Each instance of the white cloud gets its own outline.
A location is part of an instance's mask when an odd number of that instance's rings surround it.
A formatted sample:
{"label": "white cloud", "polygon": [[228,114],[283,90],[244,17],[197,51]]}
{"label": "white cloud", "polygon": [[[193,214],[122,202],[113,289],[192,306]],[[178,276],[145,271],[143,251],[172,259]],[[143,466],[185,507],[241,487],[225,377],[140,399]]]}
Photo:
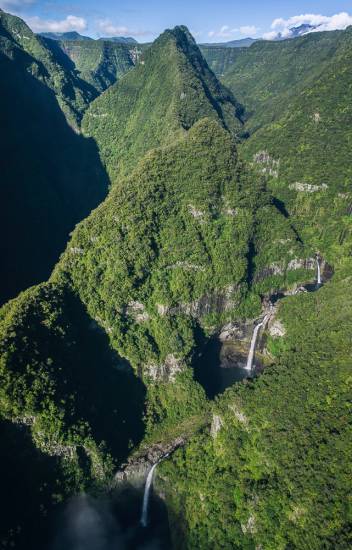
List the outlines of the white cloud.
{"label": "white cloud", "polygon": [[245,26],[241,26],[239,30],[241,34],[249,36],[257,34],[257,33],[259,30],[260,29],[253,25],[249,25]]}
{"label": "white cloud", "polygon": [[102,19],[97,21],[97,29],[106,36],[142,36],[151,34],[151,31],[131,29],[125,26],[116,25],[109,19]]}
{"label": "white cloud", "polygon": [[212,38],[233,39],[236,34],[240,33],[247,36],[249,35],[253,35],[257,33],[259,29],[253,25],[242,26],[239,28],[232,28],[228,25],[224,25],[217,31],[211,30],[213,31],[208,32],[208,37]]}
{"label": "white cloud", "polygon": [[220,30],[216,31],[210,31],[208,34],[209,37],[214,38],[228,38],[226,39],[232,38],[235,33],[238,32],[238,29],[232,29],[227,25],[223,25]]}
{"label": "white cloud", "polygon": [[273,40],[279,37],[288,38],[292,33],[292,28],[299,26],[303,24],[307,24],[316,27],[316,28],[310,31],[308,29],[307,33],[312,32],[338,30],[346,29],[350,25],[352,25],[352,16],[346,12],[342,12],[331,16],[324,16],[320,14],[303,14],[294,16],[287,19],[279,18],[273,20],[271,27],[273,31],[264,34],[262,38],[269,40]]}
{"label": "white cloud", "polygon": [[262,37],[265,40],[275,40],[279,35],[280,34],[276,31],[272,31],[270,32],[264,33]]}
{"label": "white cloud", "polygon": [[30,27],[34,32],[64,32],[75,31],[79,32],[84,31],[87,27],[87,21],[83,18],[72,15],[68,15],[65,19],[59,20],[44,20],[37,16],[31,17],[26,18],[26,21]]}

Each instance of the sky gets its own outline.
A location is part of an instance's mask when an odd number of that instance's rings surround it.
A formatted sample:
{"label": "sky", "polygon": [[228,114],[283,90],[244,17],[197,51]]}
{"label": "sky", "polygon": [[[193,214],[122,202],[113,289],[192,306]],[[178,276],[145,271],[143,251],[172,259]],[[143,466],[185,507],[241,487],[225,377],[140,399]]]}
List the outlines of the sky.
{"label": "sky", "polygon": [[352,0],[253,0],[135,0],[131,1],[109,0],[0,0],[0,8],[23,18],[35,32],[59,32],[76,31],[94,38],[105,36],[132,36],[140,42],[151,41],[167,28],[182,24],[188,27],[198,42],[224,42],[249,36],[257,38],[275,39],[280,32],[282,37],[289,37],[291,27],[305,23],[319,25],[319,30],[343,29],[352,24]]}

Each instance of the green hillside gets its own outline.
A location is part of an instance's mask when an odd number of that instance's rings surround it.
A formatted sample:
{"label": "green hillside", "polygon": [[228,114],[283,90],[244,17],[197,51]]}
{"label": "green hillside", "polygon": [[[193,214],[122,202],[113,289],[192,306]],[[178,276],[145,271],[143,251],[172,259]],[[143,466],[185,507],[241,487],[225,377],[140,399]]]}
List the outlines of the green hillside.
{"label": "green hillside", "polygon": [[[11,495],[0,526],[0,546],[41,550],[50,548],[50,529],[59,505],[78,492],[110,491],[113,473],[128,459],[145,454],[152,464],[176,438],[184,438],[184,446],[158,465],[155,488],[167,507],[174,548],[194,550],[220,549],[257,550],[347,550],[351,545],[351,321],[352,194],[351,189],[351,29],[273,43],[259,42],[247,48],[202,48],[208,63],[185,26],[167,30],[150,46],[144,46],[137,65],[129,46],[101,41],[60,42],[36,37],[20,19],[0,13],[0,72],[5,76],[0,87],[0,144],[3,155],[1,214],[2,300],[13,298],[0,308],[0,465],[9,475],[2,488]],[[255,327],[269,311],[259,342],[264,371],[232,386],[214,399],[207,398],[205,345],[218,340],[224,329],[246,350]],[[325,285],[314,285],[317,253]],[[224,75],[222,86],[214,72]],[[142,527],[137,533],[144,544]]]}
{"label": "green hillside", "polygon": [[351,281],[350,276],[327,286],[314,294],[291,297],[284,300],[278,314],[287,332],[284,338],[273,339],[269,347],[275,355],[275,367],[270,367],[256,380],[229,389],[213,406],[213,425],[220,429],[212,435],[206,432],[192,440],[186,449],[177,451],[171,461],[165,461],[161,466],[159,489],[166,493],[175,548],[201,549],[220,548],[264,548],[269,550],[298,549],[348,549],[351,545],[351,435],[351,349],[350,328],[352,320]]}
{"label": "green hillside", "polygon": [[284,201],[291,212],[297,227],[301,228],[302,235],[333,262],[342,257],[350,254],[352,229],[350,213],[352,202],[351,180],[352,182],[351,155],[352,131],[351,132],[352,112],[350,99],[352,90],[352,79],[350,69],[352,58],[352,28],[343,33],[343,41],[321,75],[310,85],[302,90],[287,106],[277,120],[257,131],[243,146],[243,153],[247,158],[258,159],[258,151],[265,150],[271,158],[267,163],[255,162],[259,168],[268,168],[273,161],[277,162],[278,170],[270,185],[276,195]]}
{"label": "green hillside", "polygon": [[128,173],[148,150],[172,142],[179,137],[200,118],[205,116],[220,120],[223,125],[235,133],[241,128],[241,123],[236,115],[238,105],[230,93],[222,87],[208,67],[192,37],[184,27],[177,27],[164,33],[145,51],[140,63],[119,82],[110,88],[89,107],[82,124],[85,135],[93,137],[97,143],[105,166],[113,183],[119,173]]}
{"label": "green hillside", "polygon": [[73,62],[77,71],[82,79],[94,87],[99,94],[115,82],[130,69],[134,66],[138,58],[139,50],[137,45],[94,40],[78,41],[65,40],[60,42],[60,46]]}
{"label": "green hillside", "polygon": [[223,83],[230,88],[245,108],[247,122],[246,129],[251,133],[257,129],[275,120],[286,108],[288,103],[324,73],[325,67],[331,60],[345,40],[347,30],[321,33],[315,32],[299,38],[277,42],[260,41],[247,48],[236,50],[237,55],[234,62],[222,78]]}
{"label": "green hillside", "polygon": [[[64,113],[70,125],[76,128],[86,107],[97,95],[96,90],[77,76],[73,65],[67,57],[63,55],[61,50],[54,41],[35,35],[25,23],[19,18],[0,10],[0,53],[10,60],[16,59],[16,69],[18,70],[21,63],[23,68],[27,73],[54,92],[60,107]],[[18,57],[22,58],[22,62]]]}
{"label": "green hillside", "polygon": [[199,47],[210,68],[216,75],[219,78],[225,77],[230,70],[232,66],[236,61],[241,54],[243,48],[237,48],[225,47],[206,45],[200,45]]}

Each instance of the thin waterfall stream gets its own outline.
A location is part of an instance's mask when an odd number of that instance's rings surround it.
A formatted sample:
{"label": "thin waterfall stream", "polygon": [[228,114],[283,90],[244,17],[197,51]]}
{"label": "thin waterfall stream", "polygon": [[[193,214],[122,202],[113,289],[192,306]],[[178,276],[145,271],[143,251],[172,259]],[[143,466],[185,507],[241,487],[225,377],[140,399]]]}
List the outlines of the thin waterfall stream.
{"label": "thin waterfall stream", "polygon": [[270,315],[270,313],[267,313],[261,322],[256,325],[254,329],[251,341],[250,349],[249,352],[245,369],[250,372],[252,371],[256,344],[259,331],[262,327],[265,327]]}
{"label": "thin waterfall stream", "polygon": [[142,509],[140,523],[143,527],[147,527],[148,523],[148,511],[150,496],[153,480],[154,472],[158,464],[168,457],[170,453],[168,453],[162,457],[153,465],[148,473],[146,480],[144,491]]}
{"label": "thin waterfall stream", "polygon": [[319,258],[317,255],[316,259],[317,265],[317,285],[321,285],[322,283],[321,276],[321,272]]}

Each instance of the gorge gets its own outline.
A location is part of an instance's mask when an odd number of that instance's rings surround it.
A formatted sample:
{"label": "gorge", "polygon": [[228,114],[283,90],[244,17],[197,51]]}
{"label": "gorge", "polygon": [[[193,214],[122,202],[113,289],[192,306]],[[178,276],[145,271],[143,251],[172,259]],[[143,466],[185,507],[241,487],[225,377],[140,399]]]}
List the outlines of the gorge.
{"label": "gorge", "polygon": [[245,48],[198,46],[185,25],[166,30],[153,43],[140,45],[93,40],[57,41],[33,33],[23,20],[0,10],[0,68],[5,76],[0,86],[0,118],[2,122],[1,245],[3,257],[0,294],[0,461],[4,495],[9,495],[0,526],[0,546],[22,550],[73,550],[83,547],[95,550],[161,548],[209,550],[215,548],[279,550],[344,550],[351,546],[351,396],[352,252],[351,91],[352,30],[317,32],[279,42],[257,41]]}

